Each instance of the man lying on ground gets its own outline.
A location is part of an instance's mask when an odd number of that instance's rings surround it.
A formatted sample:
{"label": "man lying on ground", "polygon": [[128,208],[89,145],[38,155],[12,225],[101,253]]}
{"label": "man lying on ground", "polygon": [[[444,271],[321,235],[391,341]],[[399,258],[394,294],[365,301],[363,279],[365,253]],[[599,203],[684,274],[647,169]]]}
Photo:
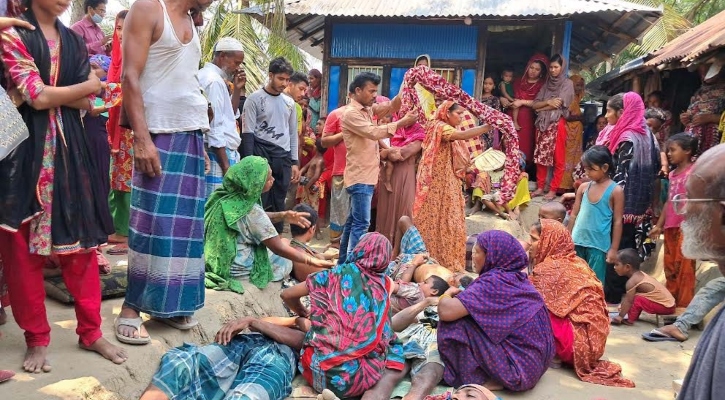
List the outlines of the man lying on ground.
{"label": "man lying on ground", "polygon": [[[159,369],[154,376],[150,385],[139,400],[193,399],[197,400],[226,399],[258,399],[281,400],[289,396],[292,390],[291,384],[297,369],[298,354],[303,345],[299,335],[305,335],[299,329],[305,329],[305,322],[298,318],[273,318],[258,319],[250,316],[226,323],[215,336],[215,343],[200,347],[188,344],[170,350],[162,357]],[[238,335],[247,328],[254,333]],[[281,324],[290,328],[281,328]]]}

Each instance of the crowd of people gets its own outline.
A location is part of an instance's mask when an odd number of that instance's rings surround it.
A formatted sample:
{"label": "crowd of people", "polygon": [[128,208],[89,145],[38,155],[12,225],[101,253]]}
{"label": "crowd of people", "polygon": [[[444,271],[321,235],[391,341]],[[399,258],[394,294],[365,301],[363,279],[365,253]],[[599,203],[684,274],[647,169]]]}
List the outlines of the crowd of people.
{"label": "crowd of people", "polygon": [[[26,336],[25,372],[49,372],[50,329],[45,310],[44,270],[58,267],[75,304],[79,345],[119,365],[129,358],[126,350],[102,337],[100,278],[112,270],[103,253],[129,256],[125,300],[114,323],[115,338],[123,344],[144,345],[152,342],[141,315],[183,331],[199,325],[193,314],[204,306],[206,288],[243,294],[248,283],[262,290],[273,283],[284,288],[281,298],[290,315],[229,320],[206,347],[189,344],[167,351],[142,399],[220,398],[232,393],[255,398],[286,399],[297,370],[322,398],[388,399],[399,382],[410,373],[413,385],[404,400],[454,398],[497,399],[492,390],[532,390],[548,368],[569,365],[583,382],[633,388],[617,363],[602,360],[610,324],[633,324],[643,312],[664,315],[689,307],[674,325],[644,334],[647,340],[686,340],[688,330],[725,296],[722,277],[695,295],[695,259],[714,259],[725,271],[725,238],[723,234],[725,145],[719,145],[723,73],[702,70],[704,84],[680,119],[687,127],[684,133],[670,134],[671,119],[660,93],[649,95],[648,104],[634,91],[615,95],[607,103],[605,116],[595,119],[596,140],[585,140],[589,126],[579,106],[585,91],[582,77],[567,77],[564,57],[534,54],[520,78],[509,68],[500,77],[486,76],[479,102],[434,72],[429,56],[420,56],[406,74],[400,94],[390,99],[377,95],[381,77],[365,71],[350,80],[347,104],[328,113],[322,108],[322,74],[315,69],[303,74],[282,57],[270,60],[267,83],[247,96],[244,46],[229,36],[216,42],[211,61],[200,67],[199,17],[212,0],[139,0],[116,16],[113,34],[104,34],[99,25],[106,13],[106,0],[85,0],[85,17],[68,29],[58,19],[67,7],[50,0],[30,0],[7,9],[12,18],[0,18],[0,51],[4,87],[30,133],[0,164],[0,298]],[[684,398],[701,398],[719,385],[724,361],[716,352],[725,320],[720,311],[702,337],[683,387]],[[518,208],[537,195],[547,199],[525,242],[497,229],[467,236],[466,198],[473,213],[485,207],[503,218],[518,218]],[[666,285],[639,270],[664,234]],[[330,248],[322,253],[309,243],[328,227]],[[430,393],[441,382],[458,389],[440,397]],[[528,193],[528,176],[536,180],[536,191]]]}

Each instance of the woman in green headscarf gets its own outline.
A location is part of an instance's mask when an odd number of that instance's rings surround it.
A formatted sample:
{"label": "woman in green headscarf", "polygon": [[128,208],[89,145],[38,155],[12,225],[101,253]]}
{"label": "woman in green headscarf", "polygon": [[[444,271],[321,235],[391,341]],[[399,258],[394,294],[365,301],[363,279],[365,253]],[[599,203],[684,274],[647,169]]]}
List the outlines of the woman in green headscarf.
{"label": "woman in green headscarf", "polygon": [[290,211],[266,213],[261,205],[261,194],[269,190],[274,182],[270,168],[266,159],[256,156],[248,156],[228,170],[221,187],[214,191],[205,206],[205,240],[204,249],[206,264],[206,287],[218,290],[229,290],[239,293],[244,293],[239,278],[248,278],[251,283],[262,289],[271,281],[281,280],[289,273],[291,268],[285,269],[284,263],[270,262],[271,253],[292,261],[322,268],[333,266],[331,262],[315,258],[298,252],[279,237],[273,223],[282,221],[308,228],[311,223],[305,218],[309,214]]}

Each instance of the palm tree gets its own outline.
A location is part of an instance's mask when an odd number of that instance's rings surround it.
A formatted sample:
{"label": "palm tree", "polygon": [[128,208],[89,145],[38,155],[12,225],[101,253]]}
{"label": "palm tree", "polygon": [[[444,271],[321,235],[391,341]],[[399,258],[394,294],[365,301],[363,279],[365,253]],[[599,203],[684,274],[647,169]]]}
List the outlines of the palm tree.
{"label": "palm tree", "polygon": [[237,14],[232,12],[249,6],[249,2],[244,0],[221,0],[211,11],[211,17],[202,33],[202,62],[209,62],[213,57],[213,47],[221,37],[233,37],[237,39],[243,44],[245,51],[245,61],[244,65],[247,76],[247,87],[254,90],[263,86],[267,78],[267,72],[266,67],[272,58],[282,56],[289,60],[296,70],[306,70],[307,64],[303,53],[294,45],[285,38],[285,31],[286,21],[284,15],[284,0],[262,0],[257,3],[269,18],[265,24],[269,29],[246,14]]}
{"label": "palm tree", "polygon": [[643,5],[656,7],[663,6],[663,16],[642,38],[641,44],[631,44],[616,56],[613,62],[613,66],[621,66],[634,59],[650,53],[660,48],[689,29],[693,26],[692,22],[681,13],[681,11],[675,8],[676,1],[671,0],[628,0],[632,2]]}

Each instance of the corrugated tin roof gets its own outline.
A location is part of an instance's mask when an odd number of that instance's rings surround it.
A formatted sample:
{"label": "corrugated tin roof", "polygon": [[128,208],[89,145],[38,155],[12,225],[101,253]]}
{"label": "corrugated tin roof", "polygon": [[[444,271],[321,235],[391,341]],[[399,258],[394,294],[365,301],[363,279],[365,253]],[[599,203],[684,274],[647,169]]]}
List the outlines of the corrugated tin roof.
{"label": "corrugated tin roof", "polygon": [[588,92],[598,98],[606,97],[608,90],[607,84],[622,76],[639,69],[643,67],[646,56],[642,56],[631,61],[603,75],[586,85],[586,88]]}
{"label": "corrugated tin roof", "polygon": [[645,63],[645,66],[651,67],[675,61],[687,65],[691,63],[701,56],[713,50],[720,48],[725,47],[725,11],[694,27],[682,35],[673,40],[652,54],[652,58]]}
{"label": "corrugated tin roof", "polygon": [[[662,9],[616,0],[540,0],[534,1],[492,0],[296,0],[285,3],[287,26],[286,38],[315,57],[322,58],[325,18],[330,17],[345,19],[389,18],[430,20],[443,19],[463,19],[470,16],[473,20],[484,20],[493,25],[498,21],[545,21],[570,20],[574,22],[571,46],[572,64],[587,68],[609,59],[631,43],[639,39],[662,15]],[[264,11],[258,5],[235,12],[255,15],[261,22],[265,23]]]}
{"label": "corrugated tin roof", "polygon": [[285,13],[291,15],[311,15],[353,17],[420,17],[424,18],[445,17],[508,17],[515,18],[545,16],[564,16],[582,13],[594,13],[602,11],[662,11],[659,9],[617,0],[547,0],[531,1],[489,0],[329,0],[298,0],[285,3]]}

